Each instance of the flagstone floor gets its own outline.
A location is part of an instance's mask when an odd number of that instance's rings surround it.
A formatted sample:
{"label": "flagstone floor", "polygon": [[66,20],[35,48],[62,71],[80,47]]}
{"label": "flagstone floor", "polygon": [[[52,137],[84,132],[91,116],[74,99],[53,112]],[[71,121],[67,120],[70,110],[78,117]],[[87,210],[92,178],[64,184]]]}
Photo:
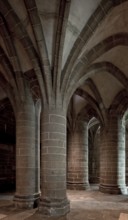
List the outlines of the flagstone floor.
{"label": "flagstone floor", "polygon": [[104,194],[98,191],[98,188],[93,186],[90,190],[86,191],[67,191],[68,197],[70,201],[71,209],[70,213],[67,216],[58,218],[52,217],[46,218],[46,217],[39,214],[37,209],[31,210],[21,210],[15,209],[12,202],[13,196],[11,193],[4,193],[0,194],[0,219],[7,220],[47,220],[45,219],[52,220],[128,220],[128,195],[112,195]]}

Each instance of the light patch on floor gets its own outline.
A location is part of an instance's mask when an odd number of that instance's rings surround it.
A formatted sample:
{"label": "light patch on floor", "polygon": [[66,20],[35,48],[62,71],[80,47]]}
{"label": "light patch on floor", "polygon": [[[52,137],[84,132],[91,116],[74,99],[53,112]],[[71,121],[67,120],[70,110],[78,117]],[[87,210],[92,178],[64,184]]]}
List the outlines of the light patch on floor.
{"label": "light patch on floor", "polygon": [[120,220],[128,220],[128,214],[124,213],[121,213],[119,219]]}
{"label": "light patch on floor", "polygon": [[0,214],[0,219],[2,219],[6,217],[8,215]]}
{"label": "light patch on floor", "polygon": [[35,214],[35,211],[36,213],[37,209],[31,209],[33,210],[29,210],[23,211],[19,213],[12,214],[6,217],[6,216],[2,219],[4,220],[24,220],[30,217]]}

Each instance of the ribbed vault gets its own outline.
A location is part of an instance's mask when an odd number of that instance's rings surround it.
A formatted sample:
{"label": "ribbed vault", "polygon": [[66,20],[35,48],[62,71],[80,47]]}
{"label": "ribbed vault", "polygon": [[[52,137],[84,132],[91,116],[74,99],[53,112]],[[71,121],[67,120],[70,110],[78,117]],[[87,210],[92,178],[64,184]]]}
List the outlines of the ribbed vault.
{"label": "ribbed vault", "polygon": [[[67,0],[55,0],[51,3],[45,0],[26,0],[22,1],[16,0],[6,0],[0,2],[0,85],[3,92],[9,98],[15,112],[17,107],[22,100],[23,102],[26,92],[26,88],[30,90],[34,100],[41,98],[43,105],[56,106],[64,105],[68,110],[68,106],[74,93],[81,97],[86,96],[85,106],[89,105],[93,107],[103,121],[105,120],[105,115],[112,103],[112,99],[123,89],[127,94],[128,73],[128,65],[122,66],[122,60],[125,65],[127,58],[128,34],[127,29],[127,19],[128,1],[104,0],[89,1],[77,0],[73,1]],[[110,93],[112,98],[108,100]],[[110,21],[111,18],[115,18],[115,20]],[[104,84],[100,83],[105,79]],[[108,90],[108,96],[106,92]]]}

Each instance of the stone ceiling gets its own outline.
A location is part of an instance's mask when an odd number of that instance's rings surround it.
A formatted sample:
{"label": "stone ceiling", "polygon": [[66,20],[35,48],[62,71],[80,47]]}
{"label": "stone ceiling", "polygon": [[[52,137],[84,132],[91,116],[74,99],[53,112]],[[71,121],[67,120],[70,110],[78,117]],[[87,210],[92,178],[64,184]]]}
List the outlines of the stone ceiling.
{"label": "stone ceiling", "polygon": [[[12,106],[21,95],[24,79],[28,79],[34,98],[38,99],[40,95],[45,93],[48,95],[42,95],[45,101],[49,96],[48,102],[50,102],[50,93],[55,92],[56,99],[60,90],[64,101],[69,104],[70,99],[75,92],[74,99],[74,110],[77,114],[83,107],[85,99],[85,106],[89,105],[103,115],[103,109],[108,110],[112,104],[115,97],[124,90],[127,95],[128,81],[128,0],[121,0],[72,0],[5,0],[0,2],[0,87],[0,99],[5,98],[5,94],[10,99]],[[45,80],[40,80],[40,77]],[[15,101],[13,98],[15,95]]]}

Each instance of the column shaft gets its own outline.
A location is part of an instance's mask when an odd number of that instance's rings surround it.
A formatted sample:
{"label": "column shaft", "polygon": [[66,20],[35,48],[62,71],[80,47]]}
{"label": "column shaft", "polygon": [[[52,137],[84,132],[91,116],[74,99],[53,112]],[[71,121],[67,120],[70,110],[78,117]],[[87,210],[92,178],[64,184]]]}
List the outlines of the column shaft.
{"label": "column shaft", "polygon": [[35,145],[36,147],[35,134],[35,106],[30,102],[26,103],[23,103],[23,104],[19,109],[17,113],[16,122],[16,193],[14,199],[15,204],[17,207],[24,208],[32,208],[37,206],[37,203],[39,199],[39,188],[36,184],[36,173],[38,168],[36,165],[36,152]]}
{"label": "column shaft", "polygon": [[112,115],[114,116],[110,117],[107,129],[103,130],[102,129],[100,153],[100,191],[109,193],[114,194],[122,193],[126,193],[125,178],[125,130],[123,122],[119,117]]}
{"label": "column shaft", "polygon": [[36,182],[35,184],[37,189],[36,190],[40,192],[40,117],[41,107],[41,103],[39,99],[36,103],[35,108],[35,114],[36,118],[35,123],[35,135],[36,139],[35,154],[36,158],[35,159],[35,165],[36,169],[35,178]]}
{"label": "column shaft", "polygon": [[46,109],[46,110],[42,112],[41,131],[41,201],[39,211],[46,215],[53,216],[58,216],[65,215],[68,211],[69,213],[69,203],[67,199],[66,192],[66,114],[62,111],[64,110],[58,110],[56,109],[52,110]]}
{"label": "column shaft", "polygon": [[88,176],[88,126],[87,122],[79,121],[78,120],[76,127],[75,132],[69,134],[68,139],[68,177],[67,182],[69,190],[70,189],[83,190],[88,188],[89,187]]}

